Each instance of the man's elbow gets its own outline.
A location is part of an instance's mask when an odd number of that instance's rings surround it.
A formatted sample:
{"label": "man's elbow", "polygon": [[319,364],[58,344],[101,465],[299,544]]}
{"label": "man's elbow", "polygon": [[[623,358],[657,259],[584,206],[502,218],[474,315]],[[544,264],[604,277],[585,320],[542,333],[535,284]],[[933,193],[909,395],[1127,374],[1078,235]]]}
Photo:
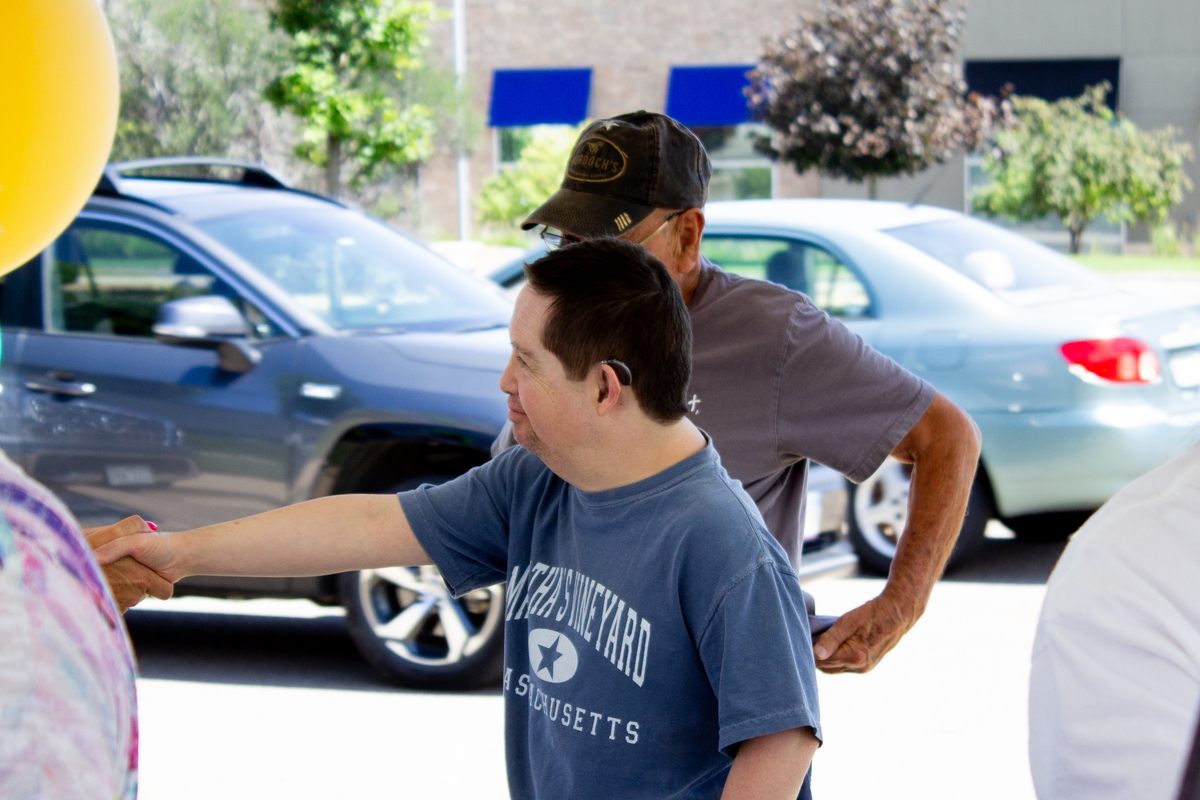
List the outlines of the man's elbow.
{"label": "man's elbow", "polygon": [[801,788],[812,759],[820,743],[810,726],[776,732],[742,742],[727,779],[721,800],[745,800],[752,798],[794,798]]}
{"label": "man's elbow", "polygon": [[954,438],[962,453],[962,458],[971,463],[977,463],[982,450],[982,434],[977,424],[968,414],[952,402],[950,405],[957,417],[958,434]]}
{"label": "man's elbow", "polygon": [[970,416],[957,405],[939,393],[916,424],[893,451],[892,455],[907,463],[922,462],[947,466],[956,462],[975,466],[978,462],[982,445],[982,437],[978,427]]}

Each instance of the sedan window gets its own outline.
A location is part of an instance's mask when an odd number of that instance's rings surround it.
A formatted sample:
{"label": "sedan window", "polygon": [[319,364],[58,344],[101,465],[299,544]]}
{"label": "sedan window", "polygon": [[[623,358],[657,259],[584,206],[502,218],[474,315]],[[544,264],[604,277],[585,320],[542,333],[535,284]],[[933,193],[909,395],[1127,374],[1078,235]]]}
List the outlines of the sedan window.
{"label": "sedan window", "polygon": [[251,318],[253,332],[262,339],[279,333],[258,310],[243,302],[234,289],[214,275],[194,258],[160,239],[137,229],[116,224],[79,220],[57,239],[50,251],[50,329],[55,331],[101,333],[150,338],[161,304],[186,297],[217,295],[226,297]]}
{"label": "sedan window", "polygon": [[785,238],[717,235],[706,234],[701,245],[701,253],[726,271],[759,280],[770,281],[804,293],[820,308],[836,318],[859,318],[871,316],[870,297],[865,287],[854,272],[829,251],[807,242]]}
{"label": "sedan window", "polygon": [[1073,295],[1113,291],[1111,285],[1076,262],[1027,238],[983,221],[964,216],[889,229],[883,231],[934,258],[1013,304],[1026,305],[1050,301]]}

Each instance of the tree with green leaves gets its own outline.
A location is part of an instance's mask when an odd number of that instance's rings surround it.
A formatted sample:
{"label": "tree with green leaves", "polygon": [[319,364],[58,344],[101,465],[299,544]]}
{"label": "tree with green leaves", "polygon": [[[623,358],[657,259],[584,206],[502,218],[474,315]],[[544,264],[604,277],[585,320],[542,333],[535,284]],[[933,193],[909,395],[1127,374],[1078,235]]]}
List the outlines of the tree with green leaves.
{"label": "tree with green leaves", "polygon": [[290,37],[282,72],[268,85],[265,95],[277,109],[291,111],[301,122],[301,139],[295,154],[324,169],[326,194],[340,195],[343,164],[351,168],[349,183],[355,187],[387,170],[427,159],[432,150],[433,124],[430,110],[419,104],[403,106],[396,101],[397,85],[405,74],[420,67],[427,42],[427,25],[434,12],[429,2],[413,3],[402,0],[276,0],[270,21]]}
{"label": "tree with green leaves", "polygon": [[169,155],[239,155],[262,161],[265,123],[273,113],[260,96],[269,79],[267,62],[278,41],[269,28],[267,14],[259,6],[235,0],[108,0],[105,6],[120,64],[120,115],[111,159],[121,160]]}
{"label": "tree with green leaves", "polygon": [[753,115],[773,129],[771,137],[760,137],[759,148],[770,157],[790,162],[799,173],[815,168],[830,176],[866,183],[873,200],[879,177],[913,173],[944,161],[957,152],[974,149],[1001,111],[995,101],[966,93],[960,57],[966,14],[963,5],[945,0],[824,0],[813,13],[802,15],[800,28],[769,43],[751,79],[748,95]]}
{"label": "tree with green leaves", "polygon": [[477,202],[481,222],[506,226],[517,225],[551,196],[560,186],[573,146],[586,123],[577,128],[554,126],[538,126],[532,130],[528,143],[524,145],[516,162],[503,168],[484,183]]}
{"label": "tree with green leaves", "polygon": [[1192,186],[1182,165],[1192,158],[1191,146],[1180,142],[1173,127],[1143,133],[1132,121],[1112,111],[1106,103],[1109,83],[1087,88],[1081,96],[1053,102],[1022,96],[1011,98],[1017,124],[997,132],[994,147],[985,155],[984,167],[993,181],[976,192],[972,200],[976,211],[1026,222],[1053,215],[1061,219],[1070,236],[1070,252],[1078,254],[1083,235],[1090,222],[1101,215],[1113,222],[1161,221]]}

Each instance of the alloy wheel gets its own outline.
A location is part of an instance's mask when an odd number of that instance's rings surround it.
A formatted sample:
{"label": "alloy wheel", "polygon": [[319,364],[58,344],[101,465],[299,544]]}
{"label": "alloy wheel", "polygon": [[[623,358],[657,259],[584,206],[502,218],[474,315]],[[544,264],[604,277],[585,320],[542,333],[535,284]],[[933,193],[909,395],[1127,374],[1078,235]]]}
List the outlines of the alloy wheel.
{"label": "alloy wheel", "polygon": [[391,653],[406,661],[425,666],[446,666],[455,664],[475,654],[489,641],[503,621],[504,597],[503,584],[475,590],[458,599],[453,598],[437,568],[432,566],[366,569],[358,573],[359,598],[364,617],[372,632]]}
{"label": "alloy wheel", "polygon": [[912,471],[912,467],[889,456],[876,472],[855,489],[853,501],[854,520],[863,538],[872,549],[889,559],[894,557],[900,536],[906,524]]}

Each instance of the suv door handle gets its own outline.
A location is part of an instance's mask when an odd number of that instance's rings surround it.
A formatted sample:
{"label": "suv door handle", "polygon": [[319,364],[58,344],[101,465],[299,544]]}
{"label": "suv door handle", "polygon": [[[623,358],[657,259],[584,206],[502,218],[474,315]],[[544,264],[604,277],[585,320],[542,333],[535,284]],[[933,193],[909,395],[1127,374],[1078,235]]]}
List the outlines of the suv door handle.
{"label": "suv door handle", "polygon": [[93,383],[70,381],[46,380],[33,379],[25,382],[25,388],[31,391],[76,397],[85,397],[96,393],[96,387]]}

